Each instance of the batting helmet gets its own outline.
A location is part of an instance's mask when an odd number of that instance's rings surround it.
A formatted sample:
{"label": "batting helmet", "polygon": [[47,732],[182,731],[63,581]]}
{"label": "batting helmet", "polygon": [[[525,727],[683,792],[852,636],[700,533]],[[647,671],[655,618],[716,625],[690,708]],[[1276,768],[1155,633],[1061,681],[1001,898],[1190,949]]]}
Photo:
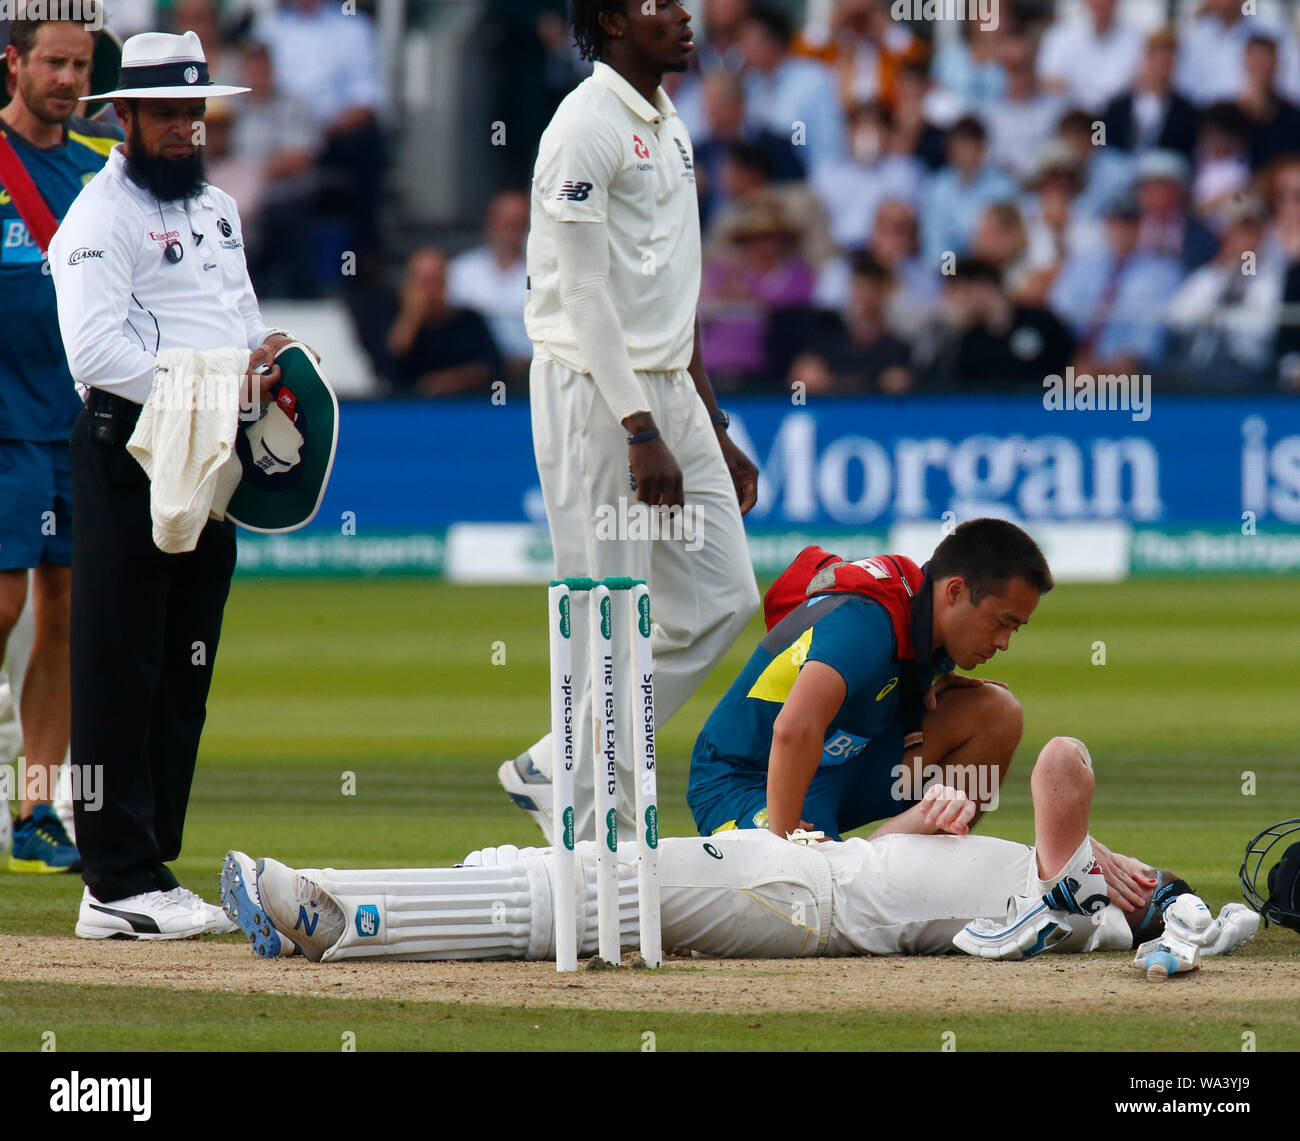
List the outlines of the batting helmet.
{"label": "batting helmet", "polygon": [[1293,818],[1281,822],[1260,833],[1248,845],[1239,874],[1245,899],[1266,920],[1300,932],[1300,839],[1292,843],[1282,852],[1280,860],[1268,871],[1266,879],[1267,896],[1257,884],[1261,869],[1271,849],[1281,840],[1300,831],[1300,818]]}

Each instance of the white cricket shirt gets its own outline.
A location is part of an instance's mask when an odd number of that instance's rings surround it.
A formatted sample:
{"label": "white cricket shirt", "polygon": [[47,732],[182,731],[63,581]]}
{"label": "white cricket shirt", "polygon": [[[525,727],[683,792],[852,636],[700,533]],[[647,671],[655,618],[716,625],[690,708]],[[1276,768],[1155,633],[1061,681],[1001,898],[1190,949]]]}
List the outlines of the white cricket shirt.
{"label": "white cricket shirt", "polygon": [[[246,268],[240,222],[235,201],[211,185],[189,202],[160,202],[126,176],[122,146],[112,149],[108,161],[75,199],[49,246],[48,259],[56,290],[59,323],[70,370],[79,387],[97,387],[142,404],[151,392],[156,354],[165,349],[258,348],[267,332]],[[164,248],[172,239],[181,242],[183,258],[174,264],[165,259]]]}
{"label": "white cricket shirt", "polygon": [[692,354],[701,271],[699,219],[691,142],[686,128],[661,86],[652,105],[609,65],[598,61],[590,75],[563,100],[541,139],[532,184],[531,226],[527,245],[528,293],[524,315],[528,335],[541,351],[576,372],[589,372],[559,298],[555,229],[566,222],[603,222],[608,229],[610,295],[621,322],[633,370],[663,371],[688,367]]}

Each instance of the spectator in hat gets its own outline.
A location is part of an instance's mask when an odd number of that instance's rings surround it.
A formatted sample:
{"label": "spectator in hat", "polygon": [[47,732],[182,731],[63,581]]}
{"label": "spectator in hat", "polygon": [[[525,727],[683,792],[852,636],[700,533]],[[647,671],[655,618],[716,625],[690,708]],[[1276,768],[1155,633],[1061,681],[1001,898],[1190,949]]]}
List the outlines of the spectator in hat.
{"label": "spectator in hat", "polygon": [[814,272],[799,254],[799,230],[775,198],[766,197],[753,201],[728,223],[722,254],[704,266],[699,305],[702,356],[716,387],[736,389],[764,378],[765,364],[763,348],[767,318],[773,307],[809,304],[813,294]]}
{"label": "spectator in hat", "polygon": [[945,278],[943,304],[944,331],[940,348],[928,377],[934,385],[978,384],[982,388],[1041,391],[1044,376],[1063,373],[1073,354],[1074,340],[1066,326],[1049,309],[1015,304],[1004,290],[1000,273],[994,265],[977,258],[960,258],[953,274]]}
{"label": "spectator in hat", "polygon": [[721,169],[721,188],[726,201],[711,214],[709,227],[703,234],[703,250],[705,263],[724,254],[732,228],[753,202],[777,201],[786,218],[798,219],[800,223],[800,248],[803,256],[812,266],[819,266],[834,255],[835,247],[825,209],[809,183],[801,180],[776,181],[770,154],[761,146],[749,141],[734,141],[727,146],[726,157]]}
{"label": "spectator in hat", "polygon": [[1187,212],[1186,204],[1191,168],[1186,159],[1176,151],[1152,150],[1140,156],[1137,165],[1137,196],[1141,213],[1139,250],[1177,258],[1189,273],[1213,259],[1218,246],[1218,239],[1202,222]]}
{"label": "spectator in hat", "polygon": [[1170,363],[1185,370],[1194,382],[1207,387],[1265,387],[1273,383],[1273,355],[1281,313],[1285,268],[1280,258],[1261,254],[1267,214],[1265,203],[1252,194],[1237,197],[1225,211],[1225,228],[1217,257],[1191,275],[1169,302],[1165,318],[1175,340]]}
{"label": "spectator in hat", "polygon": [[1016,192],[1014,181],[988,158],[987,131],[978,118],[965,116],[956,122],[949,133],[946,145],[948,164],[930,177],[921,195],[921,213],[924,256],[937,267],[946,253],[965,254],[982,209],[994,201],[1013,200]]}
{"label": "spectator in hat", "polygon": [[1279,52],[1276,41],[1270,35],[1255,33],[1246,41],[1243,59],[1243,85],[1237,96],[1236,105],[1249,123],[1248,160],[1252,172],[1258,172],[1279,155],[1300,148],[1300,107],[1280,94],[1277,87]]}
{"label": "spectator in hat", "polygon": [[1134,84],[1109,102],[1102,117],[1106,132],[1106,144],[1123,151],[1139,154],[1154,148],[1176,151],[1190,158],[1196,139],[1197,112],[1195,106],[1174,88],[1173,78],[1176,66],[1179,40],[1171,28],[1159,28],[1147,37],[1142,64]]}
{"label": "spectator in hat", "polygon": [[1075,367],[1081,372],[1135,373],[1162,360],[1165,345],[1158,300],[1172,296],[1184,278],[1181,264],[1173,257],[1138,250],[1141,214],[1137,196],[1128,191],[1114,198],[1106,209],[1105,244],[1068,257],[1049,293],[1049,306],[1071,329],[1078,341]]}

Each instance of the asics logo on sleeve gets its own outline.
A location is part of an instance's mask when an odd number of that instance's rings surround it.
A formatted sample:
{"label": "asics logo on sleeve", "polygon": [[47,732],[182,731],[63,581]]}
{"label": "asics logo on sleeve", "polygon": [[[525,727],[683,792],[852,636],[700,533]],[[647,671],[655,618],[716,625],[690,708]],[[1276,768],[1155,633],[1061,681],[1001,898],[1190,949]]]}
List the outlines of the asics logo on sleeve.
{"label": "asics logo on sleeve", "polygon": [[557,194],[557,198],[575,201],[585,201],[593,187],[593,183],[582,181],[565,181]]}

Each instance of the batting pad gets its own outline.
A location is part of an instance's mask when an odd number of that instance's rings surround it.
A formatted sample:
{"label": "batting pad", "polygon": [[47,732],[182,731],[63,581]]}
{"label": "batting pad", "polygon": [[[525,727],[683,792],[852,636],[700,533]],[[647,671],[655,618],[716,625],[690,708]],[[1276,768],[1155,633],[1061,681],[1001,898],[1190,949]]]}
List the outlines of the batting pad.
{"label": "batting pad", "polygon": [[321,956],[323,961],[365,958],[431,960],[541,959],[549,953],[551,920],[550,885],[544,860],[531,857],[495,867],[358,871],[324,870],[314,881],[342,908],[346,922],[343,937]]}

